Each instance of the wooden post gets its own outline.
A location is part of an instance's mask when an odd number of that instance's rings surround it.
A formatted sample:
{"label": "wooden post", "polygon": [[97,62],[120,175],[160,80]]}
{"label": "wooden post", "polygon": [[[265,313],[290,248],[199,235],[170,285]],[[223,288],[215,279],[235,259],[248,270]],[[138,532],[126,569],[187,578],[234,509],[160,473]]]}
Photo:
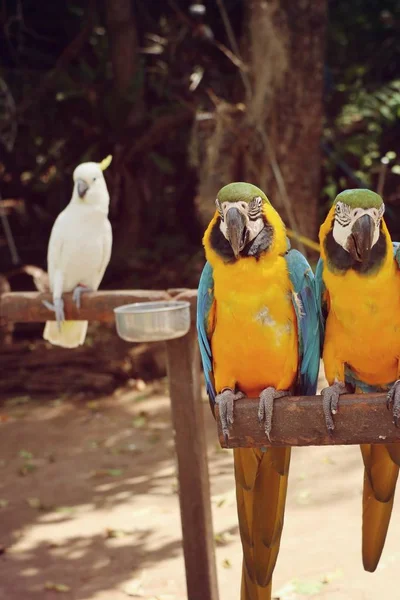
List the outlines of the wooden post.
{"label": "wooden post", "polygon": [[216,568],[214,549],[207,454],[201,399],[200,370],[200,363],[196,329],[193,323],[191,329],[185,337],[166,342],[167,350],[167,364],[173,423],[175,431],[175,444],[178,463],[179,479],[179,492],[188,599],[193,600],[218,600]]}

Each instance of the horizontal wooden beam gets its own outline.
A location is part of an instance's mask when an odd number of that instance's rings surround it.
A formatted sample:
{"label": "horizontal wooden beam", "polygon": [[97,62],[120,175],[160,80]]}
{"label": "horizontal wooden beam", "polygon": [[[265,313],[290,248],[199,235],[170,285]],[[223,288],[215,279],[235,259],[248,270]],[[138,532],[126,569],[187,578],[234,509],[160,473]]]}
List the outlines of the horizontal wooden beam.
{"label": "horizontal wooden beam", "polygon": [[236,401],[234,408],[234,423],[231,428],[228,443],[226,442],[222,433],[217,406],[216,415],[219,439],[222,447],[228,448],[241,447],[300,446],[343,445],[369,443],[385,443],[400,442],[400,429],[393,424],[391,412],[386,408],[386,394],[367,395],[353,394],[340,397],[339,411],[335,416],[335,431],[330,435],[327,431],[323,413],[321,396],[281,398],[274,401],[274,410],[270,444],[258,419],[258,399],[245,399]]}
{"label": "horizontal wooden beam", "polygon": [[[170,300],[171,296],[166,291],[132,290],[117,290],[113,291],[101,291],[84,293],[81,297],[81,307],[79,312],[72,300],[72,294],[63,294],[65,314],[66,320],[86,320],[110,323],[114,322],[114,316],[113,309],[119,306],[136,302]],[[54,314],[43,305],[43,299],[52,302],[52,294],[35,292],[12,292],[0,295],[0,321],[5,322],[43,322],[54,319]]]}

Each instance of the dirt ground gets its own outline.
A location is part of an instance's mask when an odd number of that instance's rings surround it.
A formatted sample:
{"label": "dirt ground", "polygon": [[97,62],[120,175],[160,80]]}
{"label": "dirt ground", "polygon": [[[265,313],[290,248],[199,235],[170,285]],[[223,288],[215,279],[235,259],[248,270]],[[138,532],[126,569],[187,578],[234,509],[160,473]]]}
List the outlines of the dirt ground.
{"label": "dirt ground", "polygon": [[[54,598],[81,600],[124,600],[129,597],[157,600],[182,600],[186,597],[172,431],[166,385],[165,380],[141,390],[123,389],[111,395],[91,402],[81,396],[40,400],[22,396],[0,403],[0,600],[50,600]],[[274,594],[281,600],[394,600],[398,599],[398,571],[400,567],[400,504],[397,498],[385,549],[378,570],[372,575],[363,571],[360,558],[362,463],[358,448],[322,448],[294,449],[293,454],[284,533],[274,579]],[[231,452],[219,449],[213,418],[205,401],[204,406],[207,433],[220,600],[238,600],[241,554],[236,515]]]}

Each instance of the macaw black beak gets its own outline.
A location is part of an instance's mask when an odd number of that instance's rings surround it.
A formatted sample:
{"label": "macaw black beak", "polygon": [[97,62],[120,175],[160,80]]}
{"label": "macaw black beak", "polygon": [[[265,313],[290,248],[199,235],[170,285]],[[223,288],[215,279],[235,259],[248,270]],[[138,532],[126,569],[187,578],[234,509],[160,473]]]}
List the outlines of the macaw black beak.
{"label": "macaw black beak", "polygon": [[245,246],[247,242],[248,234],[245,217],[236,207],[228,208],[226,215],[226,221],[228,238],[236,259],[238,258],[241,251]]}
{"label": "macaw black beak", "polygon": [[374,220],[368,215],[364,215],[356,220],[352,228],[352,232],[348,241],[348,249],[353,258],[359,262],[363,262],[368,260],[371,251],[374,232]]}
{"label": "macaw black beak", "polygon": [[79,197],[82,198],[84,197],[86,193],[89,188],[89,186],[86,182],[81,179],[78,179],[76,183],[77,183],[77,189]]}

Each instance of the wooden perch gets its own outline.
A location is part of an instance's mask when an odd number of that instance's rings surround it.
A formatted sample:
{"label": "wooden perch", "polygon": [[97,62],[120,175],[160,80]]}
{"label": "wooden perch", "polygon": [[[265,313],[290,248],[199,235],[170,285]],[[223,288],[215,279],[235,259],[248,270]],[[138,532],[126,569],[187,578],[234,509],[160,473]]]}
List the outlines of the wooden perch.
{"label": "wooden perch", "polygon": [[[67,320],[86,320],[110,323],[114,322],[113,309],[119,306],[136,302],[170,300],[171,296],[165,291],[131,290],[117,290],[115,291],[100,291],[83,293],[81,299],[81,308],[79,312],[72,300],[72,294],[63,294],[65,315]],[[35,292],[14,292],[12,293],[4,293],[0,298],[0,320],[8,322],[43,322],[54,319],[54,314],[43,305],[43,299],[52,302],[52,295]]]}
{"label": "wooden perch", "polygon": [[228,448],[241,447],[294,446],[347,445],[351,444],[400,442],[400,429],[396,428],[392,421],[392,414],[386,407],[386,394],[367,395],[353,394],[340,397],[339,411],[335,418],[335,430],[331,436],[327,431],[323,413],[321,396],[307,396],[277,399],[274,403],[274,409],[270,444],[258,419],[258,399],[247,399],[236,401],[234,408],[234,422],[227,444],[221,430],[217,405],[216,412],[219,439],[222,447]]}

